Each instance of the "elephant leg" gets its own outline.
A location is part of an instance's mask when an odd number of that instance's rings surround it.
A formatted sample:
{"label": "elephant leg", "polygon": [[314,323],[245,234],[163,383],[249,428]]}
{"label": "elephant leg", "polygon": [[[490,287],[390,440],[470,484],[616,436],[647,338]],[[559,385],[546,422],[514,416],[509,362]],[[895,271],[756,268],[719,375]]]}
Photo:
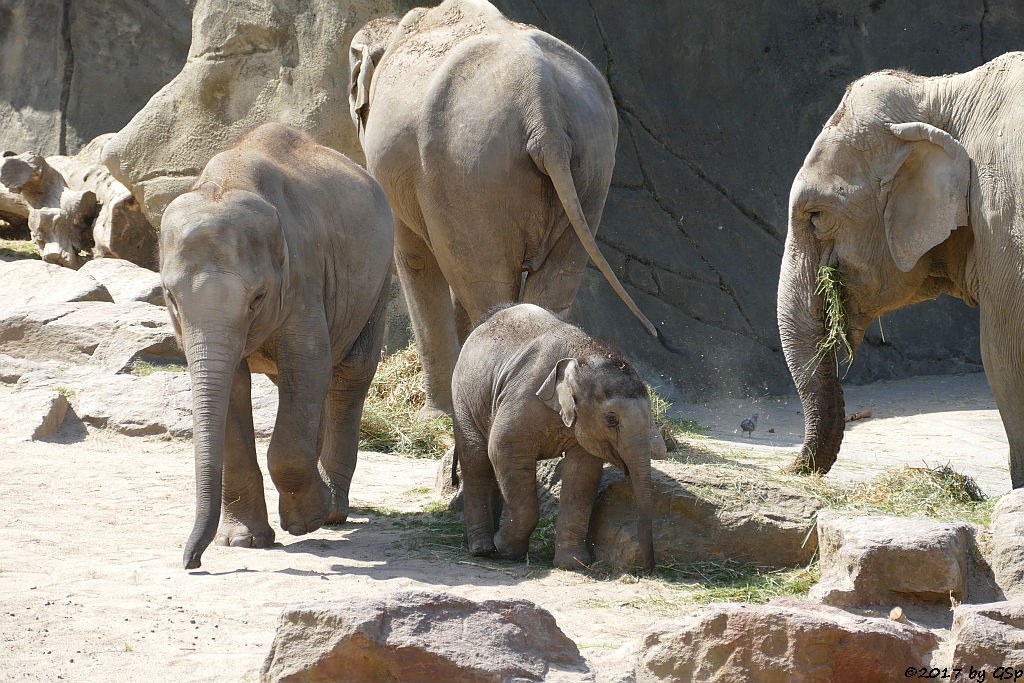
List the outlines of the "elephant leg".
{"label": "elephant leg", "polygon": [[[1024,488],[1024,370],[1018,360],[1024,356],[1024,342],[1017,332],[1005,329],[1011,325],[1000,320],[995,313],[986,313],[987,309],[983,307],[981,319],[981,346],[983,362],[988,380],[997,404],[1009,444],[1009,470],[1012,489]],[[1012,319],[1008,315],[1005,320]]]}
{"label": "elephant leg", "polygon": [[275,533],[269,524],[264,493],[263,478],[257,461],[252,414],[250,373],[247,362],[243,360],[236,371],[231,388],[225,433],[221,521],[215,539],[216,544],[245,547],[267,547],[274,543]]}
{"label": "elephant leg", "polygon": [[[535,449],[512,438],[505,438],[505,429],[496,422],[492,429],[488,447],[489,457],[494,466],[505,509],[499,528],[494,537],[494,545],[500,555],[506,559],[519,560],[525,556],[529,547],[529,539],[539,520],[539,505],[536,492],[536,466],[537,454]],[[513,427],[506,429],[511,434]],[[521,425],[513,428],[521,430]]]}
{"label": "elephant leg", "polygon": [[424,370],[427,400],[419,415],[421,419],[452,412],[451,379],[460,348],[448,285],[433,254],[425,242],[407,226],[395,219],[395,260],[402,288],[404,292],[414,333]]}
{"label": "elephant leg", "polygon": [[282,528],[295,536],[308,533],[325,524],[329,514],[330,492],[319,473],[317,447],[322,413],[332,376],[329,336],[325,319],[292,328],[278,337],[278,351],[279,409],[268,453],[268,463],[272,479],[280,494],[279,507]]}
{"label": "elephant leg", "polygon": [[461,471],[463,491],[463,510],[466,527],[468,544],[471,554],[479,556],[490,555],[495,551],[494,540],[495,520],[499,513],[500,496],[494,470],[487,456],[487,440],[468,419],[460,420],[455,432],[455,450]]}
{"label": "elephant leg", "polygon": [[452,290],[451,296],[454,312],[458,339],[460,347],[464,344],[466,339],[472,330],[474,321],[469,315],[465,307]]}
{"label": "elephant leg", "polygon": [[592,563],[592,554],[585,544],[592,510],[603,468],[603,462],[577,445],[566,451],[562,465],[562,482],[556,527],[554,566],[565,569],[578,569]]}
{"label": "elephant leg", "polygon": [[385,284],[374,311],[344,361],[335,367],[332,384],[327,397],[322,426],[323,440],[319,450],[321,475],[327,483],[331,496],[328,523],[341,524],[346,521],[349,510],[349,490],[357,460],[361,418],[364,402],[377,367],[383,342],[386,308],[390,286],[389,280]]}
{"label": "elephant leg", "polygon": [[566,318],[577,294],[589,258],[581,242],[571,228],[564,231],[545,259],[536,270],[527,274],[523,291],[523,302],[535,304],[549,309],[561,318]]}

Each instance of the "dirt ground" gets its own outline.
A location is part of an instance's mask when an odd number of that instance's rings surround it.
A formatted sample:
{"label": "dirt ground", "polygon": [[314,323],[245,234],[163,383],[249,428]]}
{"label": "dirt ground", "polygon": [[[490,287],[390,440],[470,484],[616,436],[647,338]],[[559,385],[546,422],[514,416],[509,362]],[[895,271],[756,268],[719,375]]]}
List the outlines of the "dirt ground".
{"label": "dirt ground", "polygon": [[[409,587],[446,589],[473,599],[526,597],[549,609],[600,674],[621,662],[615,650],[638,637],[651,622],[700,609],[680,599],[682,588],[654,580],[598,580],[578,574],[509,563],[493,569],[474,562],[468,553],[459,559],[433,554],[417,544],[417,529],[402,526],[389,511],[416,512],[432,502],[436,461],[370,453],[361,454],[352,490],[353,516],[346,526],[294,538],[278,530],[278,546],[263,550],[210,547],[199,571],[181,569],[182,546],[193,520],[193,465],[190,441],[121,436],[70,422],[50,441],[19,442],[0,436],[0,498],[6,523],[0,530],[0,680],[133,681],[137,680],[226,681],[256,680],[282,608],[290,603],[325,600]],[[983,375],[923,378],[847,389],[848,411],[872,409],[875,417],[851,428],[834,474],[843,478],[863,478],[894,464],[946,462],[979,478],[990,494],[1009,490],[1005,438]],[[740,459],[771,469],[788,462],[801,437],[799,402],[794,398],[678,406],[688,416],[712,427],[711,445],[726,459]],[[734,433],[742,416],[760,410],[759,428],[750,440]],[[271,523],[276,524],[276,492],[266,477]]]}

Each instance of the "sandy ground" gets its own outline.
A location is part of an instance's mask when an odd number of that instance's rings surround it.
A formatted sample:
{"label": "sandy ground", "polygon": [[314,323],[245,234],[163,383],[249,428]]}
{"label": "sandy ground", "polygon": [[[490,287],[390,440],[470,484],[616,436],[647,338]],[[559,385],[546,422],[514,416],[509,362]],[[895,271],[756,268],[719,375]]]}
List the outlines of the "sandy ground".
{"label": "sandy ground", "polygon": [[[617,661],[615,649],[635,639],[653,621],[699,609],[677,606],[680,589],[655,580],[599,581],[574,573],[507,564],[498,569],[476,565],[468,555],[455,561],[416,547],[416,533],[371,510],[418,511],[431,502],[436,462],[372,453],[361,454],[352,491],[355,514],[347,525],[296,538],[278,531],[279,546],[263,550],[210,547],[199,571],[181,569],[182,546],[193,519],[193,466],[190,442],[121,436],[70,423],[48,442],[17,442],[0,436],[0,495],[6,524],[0,529],[0,680],[136,681],[140,680],[207,681],[256,680],[284,605],[411,587],[446,589],[473,599],[527,597],[548,609],[599,671]],[[873,409],[874,418],[851,427],[834,474],[843,478],[863,478],[891,465],[947,462],[978,477],[990,494],[1007,491],[1006,440],[983,375],[924,378],[847,389],[848,411]],[[678,406],[686,415],[712,427],[712,442],[724,455],[772,469],[789,461],[803,431],[797,399],[767,399]],[[734,433],[741,418],[757,410],[762,416],[751,440]],[[271,523],[276,524],[276,493],[266,477]]]}

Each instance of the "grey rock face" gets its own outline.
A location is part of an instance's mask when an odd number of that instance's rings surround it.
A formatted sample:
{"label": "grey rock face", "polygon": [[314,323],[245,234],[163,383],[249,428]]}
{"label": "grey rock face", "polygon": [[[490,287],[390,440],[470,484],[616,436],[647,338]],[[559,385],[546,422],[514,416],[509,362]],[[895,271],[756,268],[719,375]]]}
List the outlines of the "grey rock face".
{"label": "grey rock face", "polygon": [[1007,598],[1024,598],[1024,489],[1017,489],[1005,495],[997,502],[993,511],[991,524],[992,536],[992,552],[991,563],[996,582]]}
{"label": "grey rock face", "polygon": [[111,294],[100,282],[89,276],[67,268],[33,259],[25,259],[9,262],[0,261],[0,281],[3,285],[0,295],[0,316],[15,309],[25,307],[38,307],[56,303],[90,301],[112,302]]}
{"label": "grey rock face", "polygon": [[756,681],[762,683],[814,682],[849,683],[865,681],[904,681],[907,665],[928,662],[928,652],[937,644],[937,637],[929,631],[890,620],[859,616],[837,609],[803,601],[783,599],[764,605],[732,604],[710,604],[696,617],[686,620],[661,622],[652,626],[643,637],[635,676],[637,683],[660,681]]}
{"label": "grey rock face", "polygon": [[[653,532],[656,563],[689,562],[713,559],[735,559],[776,566],[800,566],[809,562],[818,544],[812,521],[820,505],[813,497],[794,488],[738,472],[728,480],[671,463],[655,462],[652,466],[652,493],[654,509]],[[606,467],[591,519],[588,542],[592,544],[595,560],[608,562],[617,567],[628,567],[636,564],[639,551],[636,541],[636,525],[631,485],[617,469]]]}
{"label": "grey rock face", "polygon": [[115,303],[134,301],[143,302],[163,307],[164,303],[160,277],[158,273],[136,265],[128,260],[113,258],[99,258],[86,262],[78,272],[92,277],[104,285]]}
{"label": "grey rock face", "polygon": [[587,676],[586,666],[575,644],[564,635],[549,612],[524,599],[476,602],[447,593],[409,590],[329,603],[314,603],[287,608],[282,614],[271,649],[261,669],[261,681],[296,680],[404,680],[513,681],[580,680]]}
{"label": "grey rock face", "polygon": [[974,543],[973,527],[968,524],[901,517],[857,516],[824,509],[818,516],[818,545],[822,578],[811,590],[809,599],[835,606],[878,605],[938,602],[948,606],[951,597],[964,600],[969,564],[968,554]]}
{"label": "grey rock face", "polygon": [[[984,604],[964,604],[955,608],[953,623],[949,639],[949,650],[952,657],[951,667],[985,669],[992,673],[999,667],[1010,667],[1024,672],[1024,598],[1010,601]],[[1017,674],[1011,670],[1011,676],[1002,680],[1008,680]],[[1019,676],[1012,680],[1021,680]]]}

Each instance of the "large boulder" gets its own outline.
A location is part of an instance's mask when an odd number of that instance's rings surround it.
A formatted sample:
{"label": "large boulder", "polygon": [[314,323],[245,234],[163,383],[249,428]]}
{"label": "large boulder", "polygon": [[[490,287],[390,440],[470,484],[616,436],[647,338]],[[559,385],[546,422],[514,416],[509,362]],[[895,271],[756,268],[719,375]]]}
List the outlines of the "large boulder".
{"label": "large boulder", "polygon": [[823,509],[818,515],[818,547],[820,555],[821,579],[811,590],[809,599],[840,607],[866,605],[916,603],[922,604],[939,602],[948,608],[951,598],[964,601],[970,564],[969,553],[974,545],[974,530],[970,524],[901,517],[852,515]]}
{"label": "large boulder", "polygon": [[493,600],[477,602],[448,593],[407,590],[329,603],[313,603],[287,608],[281,616],[273,643],[259,675],[263,681],[295,680],[310,681],[332,680],[503,681],[580,680],[588,670],[575,644],[560,630],[550,613],[525,599]]}
{"label": "large boulder", "polygon": [[85,263],[78,272],[92,277],[104,285],[115,303],[138,301],[160,306],[164,305],[163,291],[159,274],[151,270],[141,267],[130,261],[117,258],[97,258]]}
{"label": "large boulder", "polygon": [[[736,559],[774,566],[806,566],[818,545],[813,520],[821,504],[816,498],[792,486],[767,480],[739,469],[723,479],[721,473],[659,460],[652,465],[653,504],[654,508],[653,532],[656,563],[681,563],[717,559]],[[589,541],[592,545],[595,559],[620,567],[635,566],[639,556],[636,534],[636,523],[631,484],[616,468],[606,467],[590,522]]]}
{"label": "large boulder", "polygon": [[0,353],[35,360],[56,360],[68,363],[90,363],[110,372],[127,372],[135,363],[184,364],[184,356],[177,344],[165,309],[141,302],[131,302],[119,304],[90,301],[27,306],[7,311],[0,318]]}
{"label": "large boulder", "polygon": [[755,681],[761,683],[786,683],[790,681],[833,683],[904,681],[908,665],[918,667],[929,661],[929,652],[938,642],[937,637],[928,630],[886,619],[864,617],[833,608],[798,600],[780,599],[765,605],[737,604],[710,604],[694,618],[656,623],[643,635],[635,676],[637,683],[672,681]]}
{"label": "large boulder", "polygon": [[969,671],[971,667],[978,669],[988,669],[996,680],[995,668],[1012,668],[1011,676],[999,679],[1020,681],[1024,676],[1024,598],[1011,601],[983,604],[963,604],[955,608],[953,622],[947,646],[952,668],[959,668]]}
{"label": "large boulder", "polygon": [[348,46],[353,33],[366,21],[381,14],[404,10],[414,4],[397,0],[197,0],[192,22],[192,41],[184,68],[105,146],[105,163],[115,176],[132,190],[150,221],[158,227],[165,205],[188,188],[208,160],[252,127],[270,121],[280,121],[307,132],[319,142],[362,160],[348,108]]}
{"label": "large boulder", "polygon": [[991,564],[996,582],[1006,597],[1024,598],[1024,489],[1016,489],[1005,495],[997,502],[992,514]]}
{"label": "large boulder", "polygon": [[59,429],[66,415],[69,404],[65,393],[53,389],[35,388],[20,388],[13,391],[3,391],[0,395],[0,432],[27,439],[40,439],[51,435]]}
{"label": "large boulder", "polygon": [[44,307],[49,304],[88,301],[111,302],[112,298],[108,290],[98,281],[92,277],[61,266],[33,259],[24,259],[8,262],[0,261],[0,316],[6,315],[9,311],[24,307]]}
{"label": "large boulder", "polygon": [[147,376],[139,377],[125,374],[93,373],[82,377],[73,384],[75,391],[76,412],[83,422],[133,436],[166,434],[187,439],[192,436],[192,404],[189,375],[185,372],[155,372]]}
{"label": "large boulder", "polygon": [[144,105],[148,98],[170,79],[183,65],[188,47],[191,10],[195,0],[162,0],[158,3],[133,0],[0,0],[0,43],[4,52],[0,65],[0,150],[35,150],[44,155],[75,153],[82,145],[99,134],[119,129]]}

